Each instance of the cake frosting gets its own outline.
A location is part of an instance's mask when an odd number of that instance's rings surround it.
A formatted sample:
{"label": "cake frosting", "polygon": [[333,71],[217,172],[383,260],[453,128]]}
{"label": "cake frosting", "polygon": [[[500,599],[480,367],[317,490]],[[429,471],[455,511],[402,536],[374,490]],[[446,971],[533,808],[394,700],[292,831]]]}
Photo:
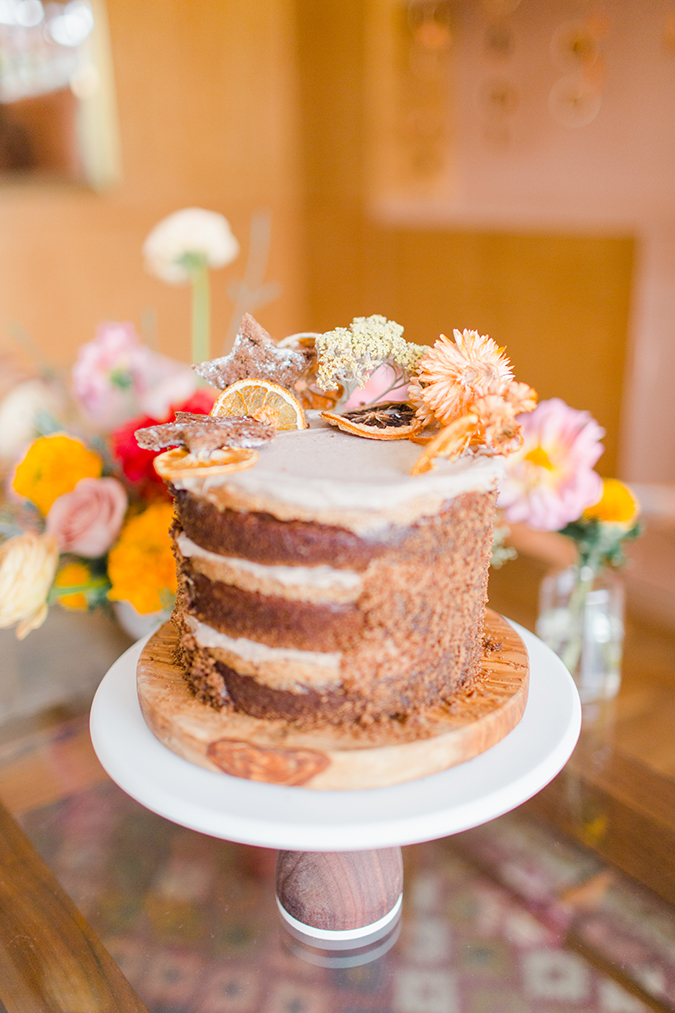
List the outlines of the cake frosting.
{"label": "cake frosting", "polygon": [[206,478],[188,472],[173,483],[177,518],[173,533],[181,591],[175,617],[181,631],[180,659],[194,693],[207,704],[219,708],[236,708],[257,717],[283,718],[301,726],[329,723],[399,720],[445,701],[474,675],[483,650],[481,638],[496,488],[503,468],[499,459],[478,456],[440,465],[432,473],[413,477],[409,472],[420,448],[406,440],[383,442],[360,439],[328,427],[319,416],[310,414],[310,428],[280,434],[260,450],[255,468]]}

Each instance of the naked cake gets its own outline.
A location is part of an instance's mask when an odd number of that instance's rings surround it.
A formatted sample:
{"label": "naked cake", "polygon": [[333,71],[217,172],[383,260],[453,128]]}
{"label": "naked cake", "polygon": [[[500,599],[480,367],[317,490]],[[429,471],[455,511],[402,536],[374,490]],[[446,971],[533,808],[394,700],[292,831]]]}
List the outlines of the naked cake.
{"label": "naked cake", "polygon": [[[535,393],[514,381],[502,349],[474,332],[455,333],[455,345],[472,370],[473,388],[459,380],[439,405],[433,349],[417,345],[418,352],[396,346],[386,362],[397,378],[410,382],[408,400],[348,410],[328,401],[325,412],[306,410],[318,393],[331,388],[321,363],[338,361],[315,336],[276,346],[252,319],[246,317],[232,354],[197,369],[221,391],[211,418],[177,417],[176,422],[139,433],[139,442],[154,449],[179,446],[157,457],[157,470],[167,481],[175,503],[173,538],[180,587],[173,618],[177,631],[177,661],[194,697],[211,710],[236,713],[301,729],[407,723],[451,700],[476,677],[484,652],[483,627],[496,495],[507,447],[518,442],[515,416]],[[345,402],[349,377],[347,369],[334,368],[331,379]],[[375,316],[364,321],[380,337],[392,323]],[[357,336],[360,318],[349,333]]]}

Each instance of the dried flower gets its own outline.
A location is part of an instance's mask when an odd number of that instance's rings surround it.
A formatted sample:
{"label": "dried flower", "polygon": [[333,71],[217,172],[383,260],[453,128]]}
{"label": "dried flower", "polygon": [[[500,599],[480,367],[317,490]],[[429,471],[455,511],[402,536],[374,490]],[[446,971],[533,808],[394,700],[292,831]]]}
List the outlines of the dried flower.
{"label": "dried flower", "polygon": [[69,552],[89,558],[99,558],[105,554],[119,534],[128,502],[127,494],[121,483],[114,478],[84,478],[79,481],[72,491],[57,498],[52,505],[46,518],[46,531],[56,538],[61,552]]}
{"label": "dried flower", "polygon": [[213,268],[219,268],[233,261],[239,255],[239,244],[232,232],[228,220],[220,213],[196,207],[176,211],[160,221],[149,234],[142,248],[147,270],[162,280],[171,284],[180,284],[190,280],[196,267],[203,266]]}
{"label": "dried flower", "polygon": [[163,607],[162,595],[175,594],[177,587],[175,563],[171,548],[169,529],[173,515],[173,506],[169,503],[161,502],[150,505],[145,511],[127,520],[117,544],[110,550],[108,558],[108,575],[112,586],[107,596],[114,601],[128,601],[142,614],[160,611]]}
{"label": "dried flower", "polygon": [[47,614],[47,597],[55,575],[59,554],[56,539],[49,535],[41,535],[29,532],[9,539],[0,546],[0,628],[8,628],[17,624],[16,635],[21,640],[31,631],[42,625]]}
{"label": "dried flower", "polygon": [[33,442],[17,467],[12,485],[15,492],[33,502],[45,517],[57,498],[72,491],[82,478],[99,478],[102,470],[102,461],[98,454],[89,449],[79,440],[62,433],[56,433]]}
{"label": "dried flower", "polygon": [[393,389],[407,382],[425,353],[425,348],[403,339],[403,327],[381,315],[354,318],[349,328],[339,328],[316,337],[315,344],[318,357],[317,384],[323,390],[333,390],[340,384],[346,389],[342,401],[346,403],[357,386],[363,388],[374,371],[386,362],[394,371],[390,391],[379,391],[378,400],[386,396]]}
{"label": "dried flower", "polygon": [[593,468],[604,448],[599,442],[604,432],[588,412],[575,410],[560,399],[554,398],[540,403],[533,413],[517,417],[523,429],[523,446],[507,459],[507,474],[498,502],[508,522],[527,522],[531,527],[542,530],[558,530],[568,523],[577,519],[585,508],[599,501],[603,483]]}
{"label": "dried flower", "polygon": [[503,349],[487,336],[482,336],[476,331],[454,329],[454,342],[442,334],[431,349],[427,350],[419,365],[418,371],[409,387],[409,398],[418,410],[418,415],[427,424],[436,420],[445,426],[464,415],[476,400],[489,394],[504,395],[513,379],[511,367]]}

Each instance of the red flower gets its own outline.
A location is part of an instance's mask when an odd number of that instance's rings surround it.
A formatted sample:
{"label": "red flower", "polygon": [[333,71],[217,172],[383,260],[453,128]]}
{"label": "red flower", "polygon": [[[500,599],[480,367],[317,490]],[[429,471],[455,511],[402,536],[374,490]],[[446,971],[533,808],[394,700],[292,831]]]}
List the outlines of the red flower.
{"label": "red flower", "polygon": [[[171,420],[175,417],[175,411],[186,411],[205,415],[209,413],[218,393],[207,389],[199,389],[183,403],[173,406],[170,414],[167,419],[156,419],[149,416],[142,416],[131,420],[121,426],[111,434],[111,444],[114,457],[121,465],[124,475],[132,484],[146,486],[149,482],[153,486],[163,487],[163,482],[155,472],[153,464],[156,452],[139,447],[135,437],[136,430]],[[148,492],[152,494],[158,490],[151,488]]]}

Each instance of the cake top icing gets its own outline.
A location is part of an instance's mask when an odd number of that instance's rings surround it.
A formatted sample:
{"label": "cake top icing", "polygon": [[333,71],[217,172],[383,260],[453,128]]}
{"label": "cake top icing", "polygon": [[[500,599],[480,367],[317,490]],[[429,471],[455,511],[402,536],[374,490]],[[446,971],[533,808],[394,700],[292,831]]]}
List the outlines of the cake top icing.
{"label": "cake top icing", "polygon": [[227,474],[201,477],[189,472],[174,481],[174,487],[200,495],[217,504],[266,511],[282,519],[307,519],[345,526],[357,531],[371,530],[389,523],[409,523],[418,517],[436,513],[444,503],[465,492],[485,492],[495,489],[503,474],[502,458],[471,456],[453,462],[441,461],[435,469],[418,476],[410,476],[411,466],[419,456],[420,448],[407,440],[383,441],[363,439],[341,432],[328,424],[315,412],[308,412],[309,428],[278,433],[274,440],[261,449],[255,467]]}

